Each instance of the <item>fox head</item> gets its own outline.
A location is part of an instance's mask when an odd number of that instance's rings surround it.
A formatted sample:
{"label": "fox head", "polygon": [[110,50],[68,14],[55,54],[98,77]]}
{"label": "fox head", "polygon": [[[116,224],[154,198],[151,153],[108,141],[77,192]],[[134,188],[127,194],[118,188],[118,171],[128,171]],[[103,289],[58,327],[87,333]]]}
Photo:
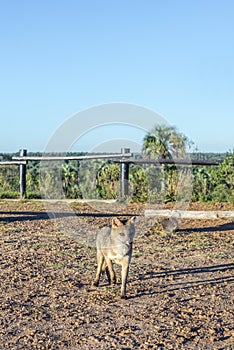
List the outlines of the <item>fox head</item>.
{"label": "fox head", "polygon": [[133,217],[127,220],[123,221],[122,221],[117,218],[113,218],[112,221],[112,229],[115,236],[116,238],[118,235],[118,239],[123,242],[129,244],[133,242],[133,240],[135,233],[135,226],[134,228],[135,220],[137,218]]}

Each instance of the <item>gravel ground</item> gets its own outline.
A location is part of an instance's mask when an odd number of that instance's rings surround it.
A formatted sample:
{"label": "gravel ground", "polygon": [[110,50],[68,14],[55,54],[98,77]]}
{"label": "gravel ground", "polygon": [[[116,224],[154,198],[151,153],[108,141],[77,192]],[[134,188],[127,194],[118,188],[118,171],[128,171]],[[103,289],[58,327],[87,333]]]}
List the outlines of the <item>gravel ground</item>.
{"label": "gravel ground", "polygon": [[[156,219],[146,219],[141,215],[144,209],[142,205],[129,205],[118,216],[137,215],[137,230],[127,290],[127,300],[120,299],[120,282],[115,286],[108,286],[104,275],[98,288],[92,286],[96,268],[95,250],[93,246],[95,232],[101,227],[110,223],[112,214],[103,214],[86,205],[76,204],[72,205],[72,214],[69,208],[59,204],[46,212],[42,202],[1,201],[0,206],[0,281],[1,285],[0,304],[0,350],[39,349],[179,349],[234,349],[234,223],[229,220],[181,220],[176,232],[168,233],[163,231]],[[206,206],[207,209],[232,209],[229,205],[221,204]],[[200,204],[193,204],[191,209],[204,210],[204,206]],[[116,267],[118,276],[120,270]]]}

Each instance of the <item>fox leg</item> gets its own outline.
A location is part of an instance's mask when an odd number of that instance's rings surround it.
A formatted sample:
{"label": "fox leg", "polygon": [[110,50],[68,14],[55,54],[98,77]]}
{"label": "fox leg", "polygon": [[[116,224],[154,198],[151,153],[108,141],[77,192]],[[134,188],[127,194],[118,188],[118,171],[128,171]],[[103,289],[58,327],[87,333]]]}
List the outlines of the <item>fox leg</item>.
{"label": "fox leg", "polygon": [[106,272],[109,284],[115,284],[116,282],[116,276],[115,272],[113,268],[113,264],[111,260],[109,258],[105,257],[105,261],[107,266],[106,268]]}
{"label": "fox leg", "polygon": [[127,281],[129,270],[129,261],[127,260],[123,260],[122,264],[121,279],[122,277],[121,292],[121,298],[126,298],[126,287]]}
{"label": "fox leg", "polygon": [[102,267],[102,272],[105,272],[108,280],[109,286],[111,283],[111,279],[108,267],[105,260],[104,261]]}
{"label": "fox leg", "polygon": [[108,281],[109,285],[111,285],[111,279],[108,267],[106,265],[105,272],[106,270],[106,274]]}
{"label": "fox leg", "polygon": [[104,257],[102,253],[99,251],[97,251],[97,264],[98,264],[97,268],[96,277],[93,283],[94,286],[98,286],[99,285],[99,281],[102,270],[103,265],[104,261]]}

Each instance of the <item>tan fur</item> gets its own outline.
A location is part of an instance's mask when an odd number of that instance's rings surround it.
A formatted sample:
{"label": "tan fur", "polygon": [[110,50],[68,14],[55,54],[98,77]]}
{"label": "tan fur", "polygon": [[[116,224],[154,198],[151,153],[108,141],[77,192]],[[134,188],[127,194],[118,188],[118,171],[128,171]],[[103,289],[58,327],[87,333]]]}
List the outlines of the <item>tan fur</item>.
{"label": "tan fur", "polygon": [[117,218],[113,218],[111,227],[104,227],[97,235],[96,245],[97,251],[97,270],[96,277],[93,284],[98,287],[101,273],[106,270],[108,280],[110,284],[116,283],[116,276],[113,267],[113,262],[114,262],[122,266],[122,273],[121,298],[126,298],[126,286],[132,252],[132,244],[135,232],[134,224],[135,220],[135,216],[124,223]]}

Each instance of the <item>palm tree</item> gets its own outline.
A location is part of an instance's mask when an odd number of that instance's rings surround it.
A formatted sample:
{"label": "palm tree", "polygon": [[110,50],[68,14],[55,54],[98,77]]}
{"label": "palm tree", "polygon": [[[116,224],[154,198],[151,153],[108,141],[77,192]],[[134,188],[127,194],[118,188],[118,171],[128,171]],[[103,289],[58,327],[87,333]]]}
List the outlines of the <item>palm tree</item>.
{"label": "palm tree", "polygon": [[[150,158],[163,159],[183,158],[186,154],[186,146],[191,144],[190,143],[187,137],[177,131],[175,127],[163,125],[157,125],[152,130],[148,132],[143,141],[142,153]],[[161,189],[155,192],[165,195],[166,191],[165,174],[167,167],[163,163],[160,169],[154,169],[155,172],[161,172],[155,174],[155,178],[161,178]]]}
{"label": "palm tree", "polygon": [[168,159],[184,157],[186,153],[186,146],[190,144],[188,138],[179,132],[177,130],[175,127],[163,125],[157,125],[150,131],[147,134],[144,138],[142,151],[144,155],[150,158],[155,158]]}

